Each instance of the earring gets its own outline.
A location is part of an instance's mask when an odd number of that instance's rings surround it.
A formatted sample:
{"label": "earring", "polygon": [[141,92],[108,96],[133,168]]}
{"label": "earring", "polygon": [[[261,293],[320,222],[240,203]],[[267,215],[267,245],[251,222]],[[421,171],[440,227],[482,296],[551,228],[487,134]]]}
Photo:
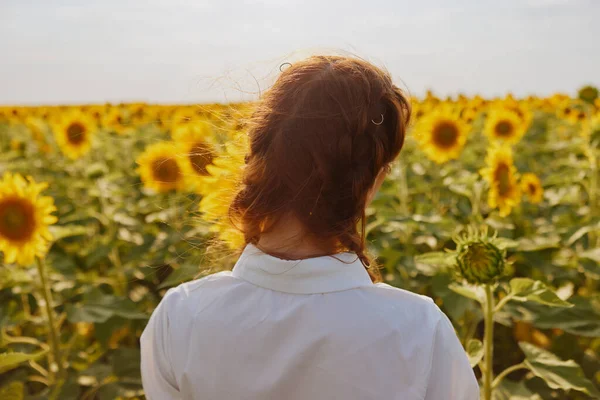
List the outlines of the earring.
{"label": "earring", "polygon": [[373,120],[371,120],[372,123],[376,125],[381,125],[383,123],[384,119],[384,115],[382,113],[381,116],[381,121],[377,122],[376,122]]}

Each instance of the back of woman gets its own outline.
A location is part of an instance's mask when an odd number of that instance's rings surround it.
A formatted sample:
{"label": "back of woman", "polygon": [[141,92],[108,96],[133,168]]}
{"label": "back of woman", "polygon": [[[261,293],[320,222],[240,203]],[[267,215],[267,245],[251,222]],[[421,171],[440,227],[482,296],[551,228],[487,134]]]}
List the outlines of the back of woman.
{"label": "back of woman", "polygon": [[249,126],[250,149],[247,155],[242,185],[230,207],[231,220],[243,231],[246,244],[232,271],[217,273],[169,290],[152,316],[142,336],[142,378],[148,399],[426,399],[475,400],[479,398],[477,382],[449,320],[430,299],[379,282],[379,272],[365,251],[365,210],[383,181],[391,162],[399,155],[410,118],[410,104],[404,93],[393,84],[388,74],[365,61],[352,58],[316,56],[290,66],[260,100]]}

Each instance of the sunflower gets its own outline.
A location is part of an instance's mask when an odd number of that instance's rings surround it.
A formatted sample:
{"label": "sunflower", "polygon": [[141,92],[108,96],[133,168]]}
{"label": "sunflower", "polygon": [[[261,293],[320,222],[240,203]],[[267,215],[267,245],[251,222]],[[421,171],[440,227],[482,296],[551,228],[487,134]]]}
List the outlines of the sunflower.
{"label": "sunflower", "polygon": [[190,189],[196,190],[203,181],[202,177],[209,175],[207,168],[212,162],[215,157],[215,153],[216,145],[211,127],[207,122],[202,121],[199,121],[185,125],[178,130],[174,136],[174,140],[178,147],[180,158],[180,163],[186,180],[189,184]]}
{"label": "sunflower", "polygon": [[587,121],[582,125],[581,134],[586,140],[586,141],[590,142],[596,146],[600,143],[600,112],[594,115]]}
{"label": "sunflower", "polygon": [[139,166],[138,170],[145,187],[156,190],[158,192],[165,192],[183,189],[184,185],[184,176],[180,165],[177,146],[171,142],[161,142],[148,146],[145,150],[137,159]]}
{"label": "sunflower", "polygon": [[91,147],[92,138],[97,128],[92,118],[82,112],[77,110],[73,110],[53,122],[52,128],[57,143],[64,154],[71,159],[77,159],[88,153]]}
{"label": "sunflower", "polygon": [[57,218],[51,214],[56,210],[52,197],[39,195],[48,185],[44,183],[36,183],[30,176],[26,179],[18,174],[13,174],[6,172],[0,182],[0,252],[4,253],[4,263],[17,263],[24,266],[31,264],[36,256],[43,257],[49,248],[48,243],[52,238],[48,226],[56,222]]}
{"label": "sunflower", "polygon": [[527,129],[527,125],[519,115],[513,111],[503,108],[494,108],[488,113],[483,130],[490,140],[495,141],[500,141],[509,144],[515,144],[521,139]]}
{"label": "sunflower", "polygon": [[144,103],[134,103],[126,105],[127,113],[132,123],[136,125],[145,125],[151,122],[152,115],[148,113],[148,106]]}
{"label": "sunflower", "polygon": [[102,117],[102,126],[109,131],[114,132],[120,135],[125,135],[130,133],[134,130],[128,118],[121,108],[117,107],[111,107]]}
{"label": "sunflower", "polygon": [[571,101],[567,100],[557,107],[557,116],[573,124],[576,124],[580,122],[585,122],[587,118],[587,114],[581,101]]}
{"label": "sunflower", "polygon": [[541,202],[543,195],[543,189],[541,183],[539,179],[535,174],[531,173],[525,173],[521,178],[520,183],[522,192],[527,194],[529,201],[534,204]]}
{"label": "sunflower", "polygon": [[49,148],[46,138],[46,124],[39,118],[30,116],[25,119],[25,125],[28,129],[33,139],[37,144],[40,149],[45,149]]}
{"label": "sunflower", "polygon": [[416,139],[419,143],[421,148],[430,159],[437,163],[443,163],[449,160],[458,158],[465,143],[467,138],[468,126],[463,120],[450,109],[435,110],[423,116],[417,123],[415,127],[415,132]]}
{"label": "sunflower", "polygon": [[85,108],[85,113],[91,117],[95,122],[98,126],[102,125],[102,121],[108,109],[107,110],[107,105],[90,105]]}
{"label": "sunflower", "polygon": [[597,88],[593,86],[589,85],[582,87],[578,92],[578,97],[582,100],[591,104],[592,104],[596,101],[595,100],[599,98],[599,92]]}
{"label": "sunflower", "polygon": [[213,159],[213,163],[206,166],[209,175],[203,178],[203,183],[199,189],[202,198],[199,205],[199,209],[202,214],[202,218],[211,224],[210,230],[218,234],[219,238],[225,242],[232,249],[239,248],[244,242],[243,234],[230,224],[228,213],[229,207],[241,183],[242,173],[248,146],[247,137],[244,133],[232,133],[232,139],[226,143],[224,152]]}
{"label": "sunflower", "polygon": [[518,178],[516,169],[513,164],[513,158],[511,149],[507,146],[496,146],[489,149],[486,159],[487,167],[481,170],[480,172],[490,185],[490,191],[488,195],[488,205],[492,208],[498,208],[501,217],[509,215],[513,207],[519,203],[521,194],[517,179]]}
{"label": "sunflower", "polygon": [[462,120],[466,122],[468,124],[472,124],[475,119],[478,115],[478,111],[476,108],[470,107],[464,107],[460,112],[460,116]]}
{"label": "sunflower", "polygon": [[202,119],[197,116],[194,108],[190,107],[181,107],[176,109],[171,118],[170,124],[171,132],[171,137],[175,138],[179,133],[179,131],[187,129],[187,125],[195,123]]}

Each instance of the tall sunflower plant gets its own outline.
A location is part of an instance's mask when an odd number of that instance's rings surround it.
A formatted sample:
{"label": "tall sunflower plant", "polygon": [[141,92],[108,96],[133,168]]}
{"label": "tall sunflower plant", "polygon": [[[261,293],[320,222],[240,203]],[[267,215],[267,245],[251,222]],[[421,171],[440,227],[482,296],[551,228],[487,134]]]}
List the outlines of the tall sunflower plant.
{"label": "tall sunflower plant", "polygon": [[[19,279],[20,273],[15,267],[27,267],[36,264],[39,281],[39,290],[42,300],[38,304],[44,308],[44,316],[47,328],[49,345],[35,338],[10,336],[2,329],[2,342],[8,345],[26,343],[35,345],[37,351],[28,353],[13,351],[0,354],[0,371],[8,371],[25,362],[34,365],[39,375],[37,379],[51,388],[56,387],[64,378],[64,360],[52,292],[45,261],[45,257],[53,238],[50,228],[57,221],[57,217],[53,214],[56,210],[52,197],[42,195],[43,190],[47,188],[47,183],[37,183],[33,178],[7,172],[0,181],[0,251],[3,255],[3,266],[1,271],[4,280]],[[36,362],[45,356],[47,357],[46,367]]]}
{"label": "tall sunflower plant", "polygon": [[[536,254],[558,246],[554,236],[543,235],[530,238],[518,236],[532,229],[532,224],[524,225],[526,218],[522,199],[527,197],[527,203],[534,207],[544,201],[544,190],[541,179],[532,172],[519,173],[514,158],[514,151],[532,123],[532,116],[503,102],[488,111],[484,120],[475,121],[475,125],[484,133],[486,140],[477,139],[463,152],[464,143],[470,141],[448,132],[461,132],[459,126],[465,122],[448,113],[434,112],[415,125],[416,142],[425,155],[437,164],[445,164],[462,157],[462,164],[477,165],[477,160],[484,159],[485,165],[477,174],[463,171],[459,168],[447,167],[443,183],[452,193],[460,195],[453,207],[460,207],[460,197],[469,199],[471,218],[463,220],[445,251],[424,253],[414,257],[414,261],[424,274],[435,276],[450,276],[447,287],[452,293],[480,304],[480,309],[471,323],[472,328],[462,332],[463,343],[472,365],[480,378],[481,394],[484,400],[518,397],[544,399],[524,382],[536,377],[545,382],[550,390],[598,398],[600,393],[578,363],[571,359],[566,360],[548,350],[549,340],[542,331],[530,326],[545,317],[545,323],[539,326],[547,328],[577,314],[594,319],[595,311],[569,311],[585,304],[577,297],[574,303],[567,301],[572,292],[552,288],[545,279],[533,279],[522,276],[517,269],[529,258],[526,254]],[[500,339],[495,334],[499,323],[503,326],[529,326],[535,336],[516,338],[521,359],[499,371],[494,361],[494,348]],[[489,234],[490,226],[507,233],[515,239],[504,238]],[[451,316],[465,318],[474,313],[468,308],[463,316],[450,309]],[[448,306],[460,304],[447,293],[442,298],[449,301]],[[482,339],[477,339],[478,326],[482,333]],[[581,237],[588,231],[574,233]],[[590,195],[592,208],[595,199]],[[533,318],[524,313],[533,312]],[[570,241],[579,239],[573,235]],[[451,138],[455,138],[450,147]]]}
{"label": "tall sunflower plant", "polygon": [[519,395],[528,398],[542,399],[525,386],[522,381],[518,384],[507,377],[523,375],[540,378],[551,388],[584,393],[594,398],[600,395],[598,389],[586,377],[581,367],[573,360],[564,360],[544,348],[526,341],[518,342],[519,347],[524,356],[521,361],[496,373],[494,369],[494,332],[498,323],[504,324],[511,316],[511,312],[505,311],[508,306],[527,302],[551,308],[562,309],[570,309],[575,305],[563,299],[557,292],[542,281],[523,277],[509,278],[510,262],[507,258],[507,252],[519,245],[517,242],[491,235],[486,225],[476,228],[471,225],[454,236],[455,250],[434,254],[426,254],[420,257],[427,263],[448,266],[456,281],[447,287],[456,294],[475,301],[481,306],[481,314],[483,321],[483,340],[474,337],[466,340],[465,346],[471,365],[479,371],[482,399],[509,398]]}

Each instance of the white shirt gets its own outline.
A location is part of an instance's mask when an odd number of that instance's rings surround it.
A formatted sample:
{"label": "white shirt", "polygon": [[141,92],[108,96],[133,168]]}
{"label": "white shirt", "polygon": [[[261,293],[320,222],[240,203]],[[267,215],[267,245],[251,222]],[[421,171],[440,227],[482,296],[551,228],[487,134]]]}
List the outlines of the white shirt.
{"label": "white shirt", "polygon": [[280,259],[264,253],[250,243],[245,249],[231,272],[220,272],[170,289],[154,312],[141,337],[141,365],[143,385],[148,400],[189,399],[216,400],[331,400],[335,399],[378,400],[479,400],[479,391],[477,381],[451,323],[430,298],[380,283],[374,285],[355,253],[341,253],[333,257],[325,256],[293,261]]}

